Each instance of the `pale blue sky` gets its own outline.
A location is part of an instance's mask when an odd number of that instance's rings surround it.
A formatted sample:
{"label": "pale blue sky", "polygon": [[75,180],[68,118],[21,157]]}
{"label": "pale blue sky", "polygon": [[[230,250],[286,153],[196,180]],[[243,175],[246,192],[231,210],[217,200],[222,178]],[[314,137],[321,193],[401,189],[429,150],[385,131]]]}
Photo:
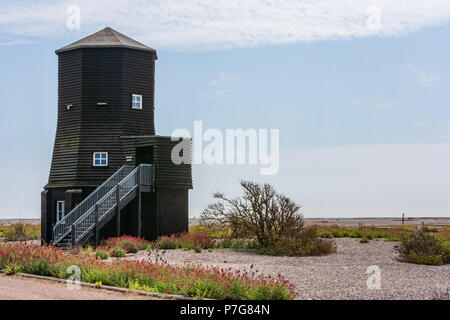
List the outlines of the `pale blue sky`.
{"label": "pale blue sky", "polygon": [[[450,41],[450,5],[444,1],[410,1],[408,8],[397,7],[388,1],[355,1],[353,6],[340,1],[306,2],[281,1],[276,9],[259,0],[249,1],[255,8],[239,8],[240,20],[234,14],[237,4],[233,1],[217,6],[198,0],[179,2],[128,2],[115,3],[100,11],[104,2],[72,1],[81,8],[81,29],[68,31],[66,24],[68,3],[52,1],[0,1],[0,144],[1,156],[0,217],[38,217],[40,213],[40,193],[47,180],[56,125],[57,79],[57,49],[106,26],[110,26],[156,49],[159,57],[156,64],[156,128],[159,135],[170,135],[175,128],[192,129],[194,120],[202,120],[205,128],[280,129],[280,170],[277,176],[259,176],[259,166],[194,166],[194,189],[191,193],[191,216],[197,215],[211,199],[211,191],[222,190],[230,194],[238,193],[238,178],[270,182],[302,205],[306,217],[399,216],[403,212],[411,216],[450,216]],[[379,30],[369,32],[364,24],[368,2],[380,5],[381,23]],[[152,18],[143,17],[147,12]]]}

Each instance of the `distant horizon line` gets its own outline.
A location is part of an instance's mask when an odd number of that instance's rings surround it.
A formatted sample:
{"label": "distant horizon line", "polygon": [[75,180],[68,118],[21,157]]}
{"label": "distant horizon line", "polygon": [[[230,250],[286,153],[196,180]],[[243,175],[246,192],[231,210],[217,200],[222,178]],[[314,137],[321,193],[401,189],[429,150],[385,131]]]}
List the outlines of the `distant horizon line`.
{"label": "distant horizon line", "polygon": [[[353,217],[304,217],[304,219],[324,219],[324,220],[328,219],[332,220],[339,219],[402,219],[402,217],[400,216],[383,216],[379,217],[371,216],[367,217],[361,216],[357,216]],[[448,216],[432,216],[428,217],[422,216],[406,216],[405,214],[405,219],[409,219],[413,218],[416,219],[449,219],[450,215]],[[42,220],[39,218],[31,218],[29,217],[25,218],[15,217],[13,218],[0,218],[0,221],[13,220]],[[189,218],[189,220],[201,220],[200,218],[192,217],[193,218]]]}

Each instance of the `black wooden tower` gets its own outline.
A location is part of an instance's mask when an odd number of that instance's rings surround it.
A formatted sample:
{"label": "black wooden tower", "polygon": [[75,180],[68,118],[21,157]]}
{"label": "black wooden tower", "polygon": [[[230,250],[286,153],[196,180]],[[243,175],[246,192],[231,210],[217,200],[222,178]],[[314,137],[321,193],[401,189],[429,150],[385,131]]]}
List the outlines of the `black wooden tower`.
{"label": "black wooden tower", "polygon": [[172,147],[178,143],[169,137],[155,136],[154,113],[155,72],[156,51],[110,28],[105,29],[56,51],[58,58],[58,120],[49,179],[42,193],[41,221],[43,242],[59,244],[81,244],[87,241],[123,234],[138,235],[152,240],[160,235],[188,231],[188,190],[192,188],[191,164],[175,165],[171,159]]}

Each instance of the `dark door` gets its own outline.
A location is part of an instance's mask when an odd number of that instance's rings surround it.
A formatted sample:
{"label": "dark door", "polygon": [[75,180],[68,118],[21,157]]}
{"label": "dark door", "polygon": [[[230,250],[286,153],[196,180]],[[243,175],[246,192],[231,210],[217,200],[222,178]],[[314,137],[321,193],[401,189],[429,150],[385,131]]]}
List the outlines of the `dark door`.
{"label": "dark door", "polygon": [[153,150],[153,146],[149,146],[147,147],[137,147],[136,150],[136,165],[145,164],[153,164],[154,154]]}

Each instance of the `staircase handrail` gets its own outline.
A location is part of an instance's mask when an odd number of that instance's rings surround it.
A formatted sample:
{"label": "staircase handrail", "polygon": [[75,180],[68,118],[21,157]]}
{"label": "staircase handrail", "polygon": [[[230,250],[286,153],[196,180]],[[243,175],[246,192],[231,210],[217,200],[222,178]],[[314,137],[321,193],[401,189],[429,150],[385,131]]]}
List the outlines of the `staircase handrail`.
{"label": "staircase handrail", "polygon": [[[54,225],[53,230],[53,239],[54,243],[58,242],[66,236],[71,230],[71,225],[81,218],[85,214],[98,202],[98,199],[82,213],[77,216],[77,212],[86,204],[99,194],[111,181],[119,176],[119,182],[124,179],[120,179],[120,175],[126,168],[130,169],[134,166],[130,165],[124,165],[97,188],[87,197],[82,201],[66,215],[59,221]],[[114,183],[113,189],[118,183]]]}
{"label": "staircase handrail", "polygon": [[[95,205],[99,206],[114,193],[115,193],[117,189],[117,185],[121,186],[125,184],[135,176],[137,176],[140,167],[138,166],[132,171],[124,178],[109,191],[99,200],[98,200],[96,204],[88,210],[73,223],[76,227],[77,226],[90,215],[95,208]],[[79,239],[83,237],[85,233],[91,230],[95,223],[92,223],[82,232],[80,236],[76,237],[75,235],[75,242],[77,243]],[[131,191],[139,185],[137,180],[124,195],[120,197],[120,200],[124,199]],[[114,208],[116,204],[114,204],[109,207],[106,210],[102,215],[98,217],[99,223],[103,219],[105,214],[110,210]]]}

